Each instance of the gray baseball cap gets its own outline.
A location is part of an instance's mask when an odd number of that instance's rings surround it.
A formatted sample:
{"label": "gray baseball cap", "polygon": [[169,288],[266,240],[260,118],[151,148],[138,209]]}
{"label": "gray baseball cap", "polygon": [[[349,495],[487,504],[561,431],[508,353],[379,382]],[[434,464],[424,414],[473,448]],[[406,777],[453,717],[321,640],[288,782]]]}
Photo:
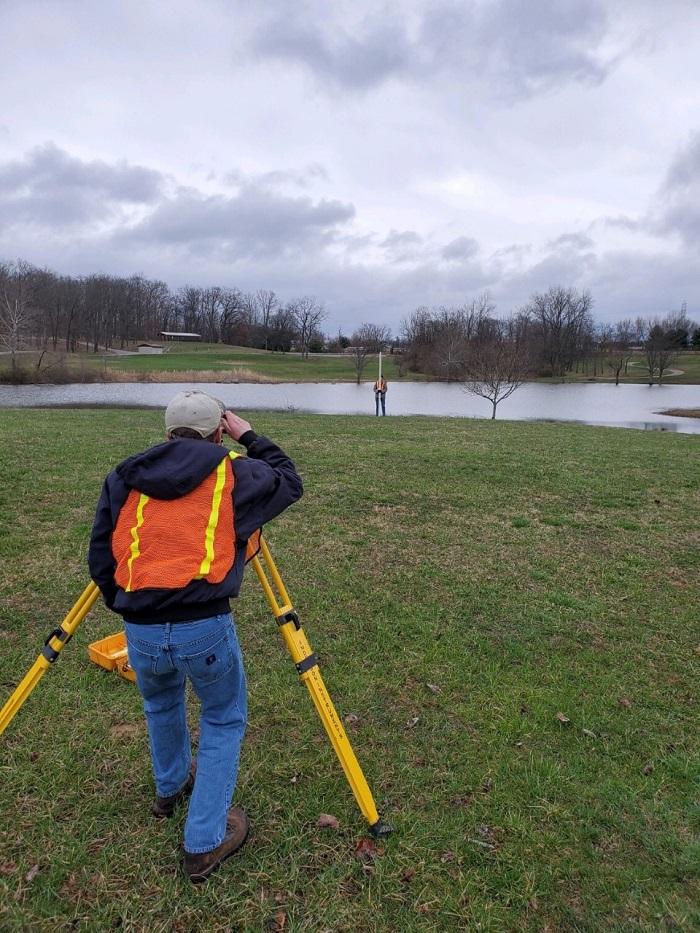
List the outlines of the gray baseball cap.
{"label": "gray baseball cap", "polygon": [[209,436],[219,427],[224,407],[220,401],[207,393],[197,390],[187,390],[177,394],[169,403],[166,409],[165,416],[166,432],[170,432],[177,428],[188,428],[194,430],[204,438]]}

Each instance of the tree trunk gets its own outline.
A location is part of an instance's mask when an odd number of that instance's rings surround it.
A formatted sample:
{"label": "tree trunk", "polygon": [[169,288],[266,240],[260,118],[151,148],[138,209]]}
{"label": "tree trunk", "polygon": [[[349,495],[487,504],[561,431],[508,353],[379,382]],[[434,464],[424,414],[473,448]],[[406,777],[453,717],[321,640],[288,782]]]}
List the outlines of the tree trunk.
{"label": "tree trunk", "polygon": [[498,404],[496,400],[492,400],[492,404],[493,408],[492,413],[491,420],[495,420],[496,418],[496,412],[497,404]]}

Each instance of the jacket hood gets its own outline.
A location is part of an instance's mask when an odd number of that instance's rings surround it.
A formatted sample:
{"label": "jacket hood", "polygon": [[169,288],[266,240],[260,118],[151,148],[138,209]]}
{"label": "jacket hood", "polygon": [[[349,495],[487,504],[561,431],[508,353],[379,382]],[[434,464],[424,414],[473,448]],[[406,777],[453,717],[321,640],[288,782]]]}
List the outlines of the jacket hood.
{"label": "jacket hood", "polygon": [[116,467],[116,472],[127,486],[154,498],[168,500],[178,498],[192,491],[211,473],[228,454],[227,448],[202,440],[180,438],[167,441],[126,459]]}

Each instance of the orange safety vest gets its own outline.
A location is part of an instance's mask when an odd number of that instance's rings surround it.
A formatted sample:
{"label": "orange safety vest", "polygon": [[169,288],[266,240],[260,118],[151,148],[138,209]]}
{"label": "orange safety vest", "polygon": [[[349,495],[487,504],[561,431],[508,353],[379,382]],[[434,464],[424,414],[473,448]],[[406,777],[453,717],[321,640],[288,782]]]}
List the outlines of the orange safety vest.
{"label": "orange safety vest", "polygon": [[385,393],[387,390],[387,385],[386,380],[383,379],[376,381],[374,385],[374,389],[375,393],[380,392]]}
{"label": "orange safety vest", "polygon": [[[149,588],[181,589],[197,578],[213,584],[221,583],[233,565],[236,557],[233,496],[235,479],[231,461],[239,455],[231,452],[198,486],[184,496],[171,500],[156,499],[132,488],[121,510],[112,537],[112,552],[116,563],[115,580],[118,586],[127,592]],[[259,550],[260,528],[249,538],[246,559],[250,560]]]}

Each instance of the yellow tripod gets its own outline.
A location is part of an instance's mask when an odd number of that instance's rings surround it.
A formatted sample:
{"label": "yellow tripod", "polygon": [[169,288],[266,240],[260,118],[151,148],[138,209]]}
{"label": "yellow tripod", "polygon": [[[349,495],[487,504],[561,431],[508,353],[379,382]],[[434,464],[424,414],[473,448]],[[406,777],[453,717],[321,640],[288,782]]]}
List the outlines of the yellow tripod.
{"label": "yellow tripod", "polygon": [[[308,642],[266,542],[261,537],[259,553],[251,562],[262,587],[267,601],[280,628],[280,632],[302,681],[306,686],[362,813],[369,824],[369,831],[376,836],[384,836],[392,831],[392,827],[380,820],[371,792],[320,674],[317,659]],[[91,581],[59,627],[50,633],[39,656],[0,712],[0,735],[4,731],[43,675],[56,660],[62,650],[92,607],[101,592]]]}

